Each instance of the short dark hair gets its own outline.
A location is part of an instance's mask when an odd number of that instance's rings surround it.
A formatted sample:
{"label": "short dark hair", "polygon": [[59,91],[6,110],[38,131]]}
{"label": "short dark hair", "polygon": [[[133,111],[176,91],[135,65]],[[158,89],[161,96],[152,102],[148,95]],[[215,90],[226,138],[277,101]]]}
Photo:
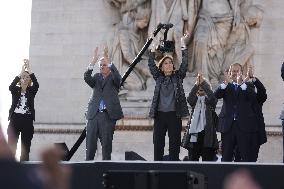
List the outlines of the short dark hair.
{"label": "short dark hair", "polygon": [[243,72],[243,66],[239,63],[234,63],[230,65],[229,69],[230,71],[232,67],[235,66],[239,66],[241,69],[242,74]]}
{"label": "short dark hair", "polygon": [[175,68],[173,58],[171,55],[166,55],[164,56],[160,59],[158,63],[158,67],[160,71],[161,72],[162,72],[161,68],[164,62],[167,58],[171,60],[173,65],[173,71],[175,71]]}

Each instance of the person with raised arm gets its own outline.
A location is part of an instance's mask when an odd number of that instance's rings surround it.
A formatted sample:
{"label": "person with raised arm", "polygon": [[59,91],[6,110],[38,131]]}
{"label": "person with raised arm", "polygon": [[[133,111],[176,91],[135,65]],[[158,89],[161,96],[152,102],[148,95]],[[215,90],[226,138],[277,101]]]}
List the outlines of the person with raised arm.
{"label": "person with raised arm", "polygon": [[259,132],[258,116],[254,108],[256,100],[256,94],[253,88],[249,86],[246,82],[243,82],[242,73],[242,66],[237,63],[231,65],[228,73],[224,73],[225,77],[225,81],[219,86],[215,92],[216,99],[223,99],[223,103],[221,111],[219,115],[218,130],[222,136],[222,161],[233,161],[234,151],[237,147],[240,153],[240,157],[241,161],[250,162],[254,161],[259,148],[258,130]]}
{"label": "person with raised arm", "polygon": [[[112,143],[113,137],[116,121],[122,118],[123,114],[118,95],[119,90],[120,86],[121,76],[118,71],[114,64],[109,59],[107,47],[104,48],[104,54],[100,59],[98,52],[98,46],[94,52],[94,56],[92,61],[84,74],[84,79],[87,84],[92,88],[93,92],[88,104],[88,108],[86,114],[87,123],[86,130],[86,160],[93,160],[97,149],[97,141],[99,138],[102,146],[102,160],[111,160],[112,147]],[[93,69],[96,64],[100,67],[100,72],[95,74],[92,76]]]}
{"label": "person with raised arm", "polygon": [[212,90],[210,85],[201,74],[198,74],[195,84],[191,90],[187,99],[188,103],[192,108],[192,114],[190,118],[189,132],[190,140],[188,152],[188,156],[190,161],[199,161],[199,158],[202,157],[202,161],[214,161],[215,153],[218,148],[218,142],[217,138],[215,125],[214,120],[215,109],[217,104],[217,100]]}
{"label": "person with raised arm", "polygon": [[13,155],[15,155],[16,151],[17,144],[20,133],[21,133],[21,152],[20,161],[29,161],[29,154],[31,145],[32,137],[33,139],[34,129],[33,122],[35,118],[34,99],[37,93],[39,86],[39,84],[34,73],[31,71],[30,64],[28,59],[23,59],[24,63],[22,66],[21,72],[18,77],[17,75],[10,85],[9,89],[12,95],[12,103],[11,107],[9,111],[9,116],[8,120],[10,120],[8,128],[8,143],[12,150]]}
{"label": "person with raised arm", "polygon": [[150,110],[149,116],[154,119],[154,130],[153,134],[154,152],[154,160],[159,161],[163,160],[165,143],[165,135],[168,130],[169,142],[169,160],[174,161],[178,161],[179,157],[181,140],[181,136],[182,122],[181,118],[189,115],[187,104],[183,87],[183,80],[186,75],[188,63],[188,54],[186,46],[189,41],[189,35],[187,34],[181,38],[182,48],[182,62],[178,70],[176,70],[174,64],[172,56],[168,54],[164,54],[162,58],[158,61],[158,66],[156,65],[154,60],[155,54],[155,48],[152,48],[149,57],[148,65],[151,73],[156,83],[152,103]]}

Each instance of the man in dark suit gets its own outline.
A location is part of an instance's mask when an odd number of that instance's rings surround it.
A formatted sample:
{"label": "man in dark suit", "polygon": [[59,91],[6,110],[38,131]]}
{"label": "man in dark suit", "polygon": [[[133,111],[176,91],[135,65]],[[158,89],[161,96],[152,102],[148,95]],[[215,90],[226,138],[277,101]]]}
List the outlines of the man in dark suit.
{"label": "man in dark suit", "polygon": [[[87,122],[86,139],[86,160],[93,160],[97,149],[97,141],[99,138],[102,146],[102,160],[111,160],[112,144],[113,134],[116,121],[122,118],[123,114],[118,95],[121,78],[119,73],[114,64],[110,63],[108,56],[107,49],[105,48],[103,57],[99,59],[98,52],[98,48],[96,48],[93,59],[84,75],[84,79],[87,84],[93,89],[93,94],[89,101],[88,105],[88,109],[86,115]],[[98,61],[100,68],[100,73],[96,73],[93,77],[92,74],[93,68]]]}
{"label": "man in dark suit", "polygon": [[[248,69],[247,75],[244,81],[248,83],[247,84],[255,90],[256,88],[256,98],[253,104],[253,107],[254,111],[256,114],[259,128],[258,133],[258,140],[259,144],[257,153],[255,155],[254,161],[257,161],[259,149],[261,145],[267,142],[267,137],[265,127],[264,117],[262,111],[262,107],[267,98],[267,96],[266,89],[262,83],[258,78],[254,76],[251,65]],[[236,150],[234,156],[234,161],[238,162],[241,161],[240,153],[239,153],[238,149],[234,149]]]}
{"label": "man in dark suit", "polygon": [[252,87],[248,87],[246,83],[242,83],[242,69],[241,65],[236,63],[230,66],[229,73],[225,73],[225,80],[215,92],[215,96],[219,99],[223,98],[223,104],[219,118],[218,129],[222,134],[222,140],[223,150],[222,161],[232,161],[234,148],[235,150],[237,145],[238,147],[242,161],[248,162],[253,161],[258,150],[258,130],[257,117],[253,108],[253,104],[256,99],[256,94]]}

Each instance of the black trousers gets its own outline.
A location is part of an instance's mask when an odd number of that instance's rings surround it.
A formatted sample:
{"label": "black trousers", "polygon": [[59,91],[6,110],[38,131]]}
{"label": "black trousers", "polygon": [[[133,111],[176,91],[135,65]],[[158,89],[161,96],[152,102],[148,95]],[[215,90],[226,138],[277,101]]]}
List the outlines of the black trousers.
{"label": "black trousers", "polygon": [[188,153],[189,161],[199,161],[199,158],[202,157],[202,161],[214,161],[214,160],[216,153],[214,148],[206,147],[204,147],[204,138],[205,132],[203,131],[199,133],[198,132],[197,142],[195,142],[193,143],[193,147],[189,149]]}
{"label": "black trousers", "polygon": [[234,151],[233,152],[233,161],[236,162],[241,162],[241,157],[238,147],[236,146]]}
{"label": "black trousers", "polygon": [[12,150],[15,156],[17,144],[20,132],[21,134],[21,144],[22,142],[21,148],[21,152],[20,161],[28,161],[29,159],[29,154],[32,140],[34,132],[33,120],[31,115],[29,114],[22,114],[14,113],[11,117],[10,122],[8,128],[8,143]]}
{"label": "black trousers", "polygon": [[167,131],[168,131],[169,141],[169,160],[172,161],[178,161],[179,159],[180,148],[181,140],[181,136],[182,122],[180,118],[177,118],[175,110],[171,112],[158,112],[156,117],[154,120],[154,130],[153,134],[154,152],[154,159],[155,161],[159,161],[163,160],[165,143],[165,136]]}
{"label": "black trousers", "polygon": [[258,133],[256,132],[244,132],[240,130],[238,125],[238,121],[233,121],[231,128],[228,132],[224,133],[222,133],[222,161],[233,161],[234,153],[237,148],[237,155],[239,155],[238,159],[239,161],[248,162],[254,162],[257,160],[258,148],[259,150]]}

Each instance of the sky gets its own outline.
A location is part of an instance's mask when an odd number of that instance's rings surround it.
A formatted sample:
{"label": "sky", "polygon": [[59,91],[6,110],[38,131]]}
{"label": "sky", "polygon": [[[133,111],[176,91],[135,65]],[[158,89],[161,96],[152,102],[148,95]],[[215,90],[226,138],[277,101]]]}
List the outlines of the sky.
{"label": "sky", "polygon": [[0,2],[0,21],[1,25],[0,36],[0,58],[1,62],[0,75],[0,116],[2,127],[5,135],[8,123],[8,111],[10,107],[11,103],[11,96],[8,88],[15,76],[19,75],[24,58],[29,58],[30,27],[31,25],[31,14],[32,0],[8,0]]}

